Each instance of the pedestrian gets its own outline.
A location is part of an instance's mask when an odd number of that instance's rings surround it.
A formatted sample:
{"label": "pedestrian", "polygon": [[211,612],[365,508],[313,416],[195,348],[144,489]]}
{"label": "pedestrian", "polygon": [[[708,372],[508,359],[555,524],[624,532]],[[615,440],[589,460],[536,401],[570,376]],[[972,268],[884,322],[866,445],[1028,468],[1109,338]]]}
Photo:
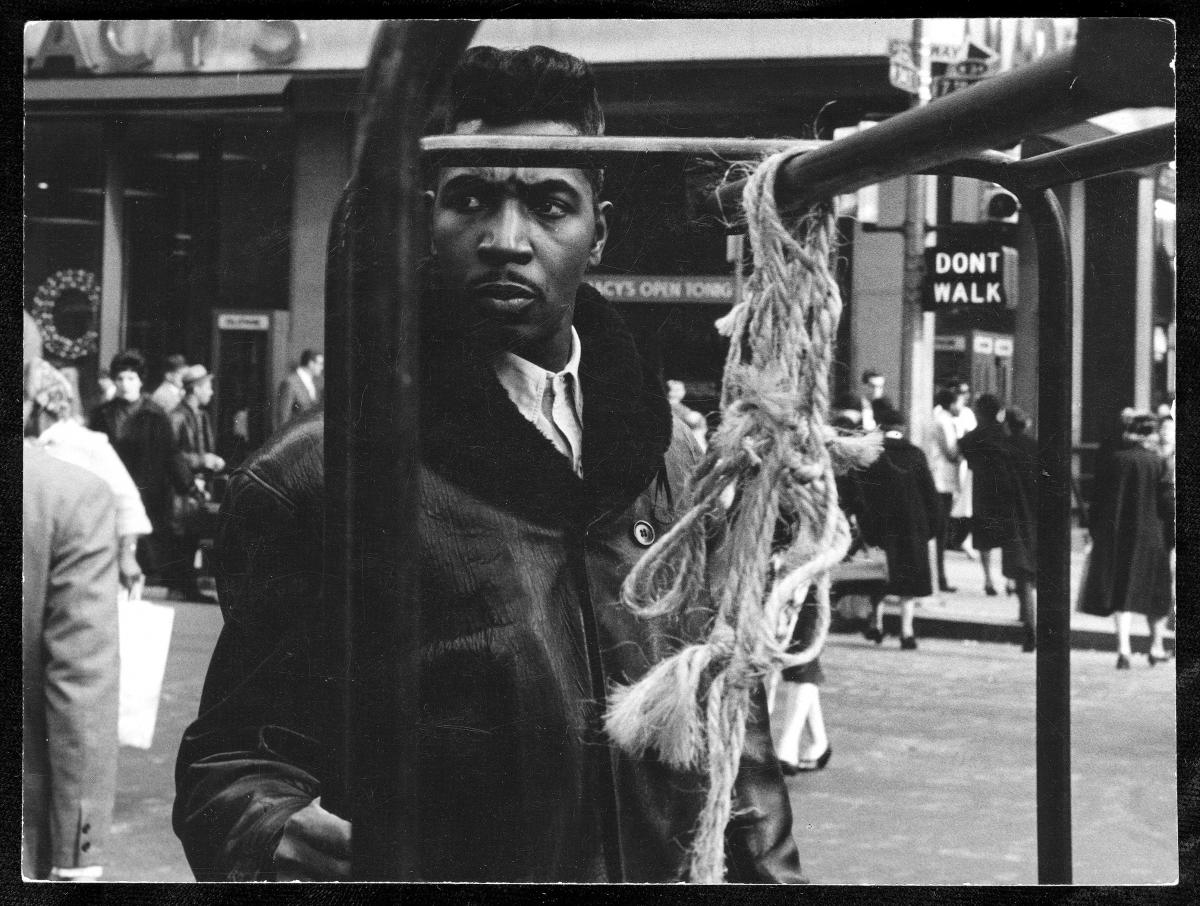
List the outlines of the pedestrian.
{"label": "pedestrian", "polygon": [[1008,441],[1002,468],[1006,468],[1009,475],[1009,489],[1007,495],[1010,511],[1008,531],[1002,545],[1002,574],[1013,583],[1018,600],[1018,617],[1026,631],[1022,651],[1033,652],[1036,647],[1037,520],[1037,479],[1039,470],[1036,440],[1028,434],[1030,418],[1020,407],[1010,406],[1005,410],[1005,427]]}
{"label": "pedestrian", "polygon": [[[786,775],[823,770],[830,761],[832,750],[828,737],[820,699],[820,684],[826,679],[818,657],[805,664],[783,669],[776,687],[771,714],[775,737],[775,747],[781,771]],[[811,605],[815,599],[810,589],[810,599],[799,612],[792,638],[792,648],[799,650],[807,648],[813,639],[816,621],[816,608]]]}
{"label": "pedestrian", "polygon": [[163,366],[163,380],[153,392],[149,398],[170,415],[184,398],[183,377],[188,369],[188,362],[182,354],[173,354],[166,357]]}
{"label": "pedestrian", "polygon": [[[970,559],[977,559],[978,555],[970,537],[973,514],[972,483],[973,477],[966,460],[960,457],[958,465],[958,490],[952,502],[948,532],[947,550],[961,551]],[[965,381],[954,379],[945,385],[956,392],[958,399],[957,413],[954,417],[956,439],[960,441],[967,434],[978,426],[972,405],[970,385]]]}
{"label": "pedestrian", "polygon": [[1133,613],[1145,615],[1150,629],[1149,665],[1169,659],[1164,647],[1164,635],[1171,602],[1171,583],[1169,554],[1164,535],[1164,521],[1171,511],[1168,465],[1158,450],[1157,419],[1146,412],[1132,417],[1124,433],[1122,445],[1098,464],[1094,498],[1090,512],[1090,531],[1093,543],[1090,566],[1084,583],[1081,610],[1087,614],[1114,617],[1118,652],[1117,669],[1130,669],[1132,653],[1130,636]]}
{"label": "pedestrian", "polygon": [[301,354],[298,367],[288,374],[279,385],[274,415],[276,429],[320,403],[323,397],[323,381],[324,357],[322,353],[306,348]]}
{"label": "pedestrian", "polygon": [[136,484],[153,531],[139,539],[138,558],[149,584],[159,582],[164,568],[172,554],[171,526],[173,495],[187,493],[192,485],[191,473],[178,448],[168,415],[143,392],[144,358],[136,350],[128,350],[114,355],[109,372],[118,390],[118,395],[92,412],[90,427],[105,434]]}
{"label": "pedestrian", "polygon": [[[916,599],[934,593],[929,542],[942,531],[941,506],[925,454],[905,437],[903,416],[893,407],[877,406],[874,414],[883,434],[883,451],[877,460],[859,474],[858,483],[862,499],[860,526],[864,542],[886,551],[888,567],[887,594],[901,598],[901,649],[916,650],[917,642],[913,623]],[[878,644],[884,639],[882,597],[872,600],[872,628],[867,636]]]}
{"label": "pedestrian", "polygon": [[861,379],[859,407],[861,414],[861,422],[864,430],[873,430],[876,425],[873,403],[884,397],[886,378],[875,369],[867,369],[862,374]]}
{"label": "pedestrian", "polygon": [[170,415],[175,440],[191,472],[192,485],[187,494],[176,498],[173,509],[172,533],[176,540],[174,556],[170,564],[168,585],[174,596],[190,601],[203,601],[209,598],[198,586],[195,558],[207,522],[205,504],[211,497],[212,478],[225,469],[225,461],[214,452],[214,435],[207,407],[213,397],[213,377],[202,364],[187,367],[182,376],[183,400]]}
{"label": "pedestrian", "polygon": [[984,393],[975,400],[974,409],[978,427],[964,435],[958,446],[971,471],[972,502],[971,536],[980,559],[984,580],[984,593],[989,596],[998,595],[994,577],[994,550],[1000,547],[1011,531],[1008,494],[1010,478],[1005,469],[1002,451],[1007,447],[1008,436],[1003,426],[1004,410],[996,396]]}
{"label": "pedestrian", "polygon": [[22,830],[22,873],[27,880],[92,881],[101,878],[114,804],[116,784],[119,668],[117,599],[118,589],[116,502],[105,481],[84,468],[53,458],[45,449],[27,440],[22,447],[22,659],[23,663]]}
{"label": "pedestrian", "polygon": [[[644,551],[685,509],[684,481],[701,457],[692,435],[674,422],[660,380],[644,361],[622,319],[582,277],[603,255],[610,204],[599,199],[601,172],[589,168],[445,167],[430,174],[430,233],[435,262],[422,317],[420,515],[423,658],[419,685],[421,725],[415,728],[422,834],[415,842],[418,878],[433,881],[675,881],[685,874],[688,845],[703,804],[704,775],[668,767],[652,755],[633,757],[607,743],[601,719],[608,685],[638,680],[678,644],[699,638],[712,614],[698,601],[695,625],[678,618],[638,619],[619,603],[619,585]],[[300,419],[252,454],[227,487],[216,553],[218,585],[226,622],[208,673],[199,716],[185,734],[177,761],[174,825],[198,879],[347,878],[350,824],[323,807],[322,794],[337,782],[320,625],[322,601],[322,417]],[[479,45],[467,51],[452,77],[442,133],[601,134],[604,120],[587,63],[546,47],[508,51]],[[754,689],[727,848],[731,881],[801,881],[787,793],[776,763],[761,682]]]}
{"label": "pedestrian", "polygon": [[927,431],[925,450],[941,506],[942,522],[947,529],[937,537],[937,570],[939,591],[952,593],[958,590],[948,584],[945,571],[945,555],[948,539],[950,514],[952,510],[955,495],[962,491],[959,478],[962,458],[959,452],[957,430],[955,418],[959,413],[960,397],[954,389],[943,388],[935,395],[935,404]]}
{"label": "pedestrian", "polygon": [[118,573],[121,585],[129,590],[143,577],[136,555],[138,539],[151,533],[152,529],[136,485],[105,434],[87,429],[82,423],[78,398],[72,385],[60,372],[43,359],[36,359],[24,366],[25,435],[56,460],[73,464],[85,469],[103,480],[113,494],[117,505],[116,528],[119,539]]}

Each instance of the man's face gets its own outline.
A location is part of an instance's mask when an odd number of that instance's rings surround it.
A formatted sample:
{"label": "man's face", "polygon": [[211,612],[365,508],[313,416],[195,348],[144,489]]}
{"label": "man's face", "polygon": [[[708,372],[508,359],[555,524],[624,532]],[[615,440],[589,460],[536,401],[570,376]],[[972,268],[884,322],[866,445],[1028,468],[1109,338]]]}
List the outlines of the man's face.
{"label": "man's face", "polygon": [[323,373],[324,365],[324,359],[323,355],[317,355],[308,363],[307,367],[310,373],[314,377],[318,377]]}
{"label": "man's face", "polygon": [[[606,215],[609,203],[596,203],[591,185],[581,170],[562,168],[490,167],[454,167],[441,170],[431,202],[431,239],[443,280],[444,296],[437,304],[448,306],[446,322],[461,328],[483,352],[509,350],[548,369],[557,370],[565,364],[570,351],[570,332],[576,291],[588,267],[599,263],[607,236]],[[572,126],[534,120],[508,127],[488,127],[476,120],[458,124],[454,134],[562,135],[579,133]]]}
{"label": "man's face", "polygon": [[881,376],[876,376],[867,379],[864,383],[864,395],[869,399],[878,399],[882,397],[884,392],[885,378]]}
{"label": "man's face", "polygon": [[140,395],[142,387],[142,380],[136,371],[121,371],[114,378],[114,383],[119,397],[131,402],[136,401]]}
{"label": "man's face", "polygon": [[213,385],[211,380],[203,380],[193,386],[193,391],[200,406],[207,406],[213,397],[214,390]]}

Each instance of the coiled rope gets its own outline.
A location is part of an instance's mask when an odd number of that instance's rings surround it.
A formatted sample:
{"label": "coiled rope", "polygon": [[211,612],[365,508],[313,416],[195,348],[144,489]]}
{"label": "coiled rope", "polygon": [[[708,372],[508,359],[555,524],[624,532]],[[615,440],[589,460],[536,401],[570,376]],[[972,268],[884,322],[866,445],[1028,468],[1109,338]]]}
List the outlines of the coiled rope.
{"label": "coiled rope", "polygon": [[[716,609],[709,636],[661,661],[636,683],[612,690],[605,727],[616,744],[636,758],[651,750],[668,766],[708,773],[708,791],[694,835],[687,876],[693,884],[725,881],[724,831],[733,811],[733,790],[743,748],[752,691],[776,670],[812,661],[824,645],[830,621],[830,568],[844,557],[850,542],[849,528],[837,502],[835,471],[867,463],[879,453],[877,438],[839,437],[827,427],[829,371],[842,304],[833,268],[836,230],[833,205],[827,201],[785,224],[775,205],[774,184],[786,151],[765,160],[750,177],[742,196],[754,266],[743,299],[722,322],[732,341],[724,369],[721,424],[689,484],[690,508],[632,569],[622,589],[624,604],[646,618],[680,613],[711,595]],[[788,653],[791,630],[810,585],[815,584],[818,616],[813,641],[802,651]],[[786,525],[786,543],[781,544],[776,529]]]}

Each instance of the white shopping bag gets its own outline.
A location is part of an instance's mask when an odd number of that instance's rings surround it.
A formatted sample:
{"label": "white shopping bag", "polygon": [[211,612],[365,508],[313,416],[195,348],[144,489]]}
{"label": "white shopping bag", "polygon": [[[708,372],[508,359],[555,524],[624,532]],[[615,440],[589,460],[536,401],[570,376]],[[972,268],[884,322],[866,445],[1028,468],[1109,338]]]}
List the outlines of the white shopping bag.
{"label": "white shopping bag", "polygon": [[120,670],[118,737],[120,744],[145,749],[151,747],[173,628],[174,611],[172,607],[142,600],[142,586],[140,582],[128,593],[122,588],[119,599],[119,636]]}

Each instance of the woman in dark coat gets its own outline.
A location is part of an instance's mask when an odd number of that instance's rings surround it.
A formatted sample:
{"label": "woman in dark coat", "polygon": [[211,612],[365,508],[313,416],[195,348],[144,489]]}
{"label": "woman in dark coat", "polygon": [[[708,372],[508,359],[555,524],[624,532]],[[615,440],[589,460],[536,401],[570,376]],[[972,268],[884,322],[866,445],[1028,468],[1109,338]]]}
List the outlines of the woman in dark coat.
{"label": "woman in dark coat", "polygon": [[991,394],[982,394],[973,405],[978,426],[960,439],[959,449],[971,468],[973,501],[972,535],[974,546],[979,552],[984,576],[984,592],[989,596],[998,595],[993,576],[993,550],[1002,547],[1006,538],[1012,535],[1011,517],[1008,497],[1010,478],[1005,467],[1009,438],[1002,424],[1003,410],[997,397]]}
{"label": "woman in dark coat", "polygon": [[1090,564],[1084,587],[1081,608],[1084,613],[1101,616],[1113,615],[1116,626],[1118,653],[1117,669],[1129,669],[1131,653],[1130,631],[1133,613],[1145,614],[1151,631],[1150,665],[1168,659],[1162,643],[1171,597],[1169,553],[1164,536],[1164,519],[1171,510],[1168,462],[1158,453],[1157,423],[1153,415],[1135,415],[1125,433],[1123,446],[1098,464],[1090,523],[1093,545]]}
{"label": "woman in dark coat", "polygon": [[[884,451],[871,466],[860,474],[859,485],[862,501],[860,524],[863,539],[867,544],[883,548],[887,555],[889,576],[887,593],[901,598],[901,648],[913,651],[917,646],[913,625],[915,598],[931,595],[934,589],[929,542],[943,531],[940,503],[925,454],[904,437],[904,419],[893,407],[881,406],[875,414],[877,424],[884,432]],[[878,645],[883,639],[882,599],[872,600],[872,621],[875,628],[870,635]]]}
{"label": "woman in dark coat", "polygon": [[140,353],[131,350],[116,354],[110,367],[110,374],[117,387],[117,395],[93,411],[89,427],[106,434],[137,486],[154,532],[139,539],[139,561],[149,580],[157,580],[171,557],[171,520],[173,493],[186,494],[192,489],[192,473],[178,448],[168,414],[143,392],[145,362]]}

